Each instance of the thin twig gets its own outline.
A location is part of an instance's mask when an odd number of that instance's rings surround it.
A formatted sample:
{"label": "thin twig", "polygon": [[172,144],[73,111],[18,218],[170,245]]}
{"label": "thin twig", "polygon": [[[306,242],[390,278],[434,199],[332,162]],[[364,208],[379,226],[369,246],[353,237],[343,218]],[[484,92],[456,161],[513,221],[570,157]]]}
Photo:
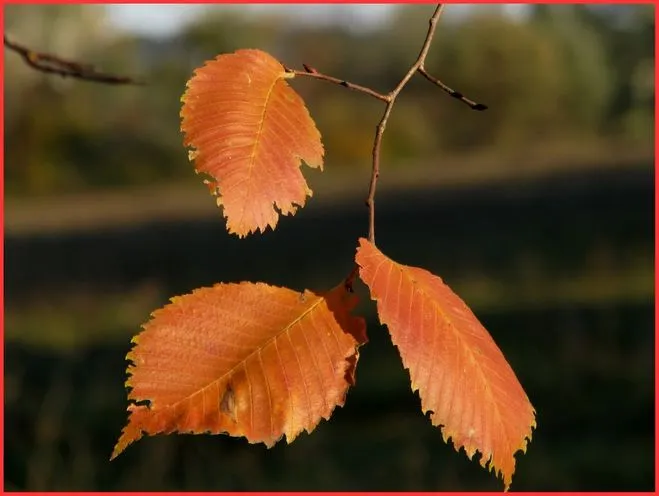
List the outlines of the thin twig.
{"label": "thin twig", "polygon": [[422,65],[418,68],[418,72],[428,80],[439,87],[448,94],[453,97],[464,103],[474,110],[481,111],[485,110],[489,107],[483,104],[475,102],[466,97],[461,93],[454,90],[448,86],[438,79],[428,73],[422,63]]}
{"label": "thin twig", "polygon": [[[326,81],[366,94],[386,103],[384,113],[377,126],[372,151],[372,170],[370,184],[366,204],[369,210],[369,231],[368,238],[371,243],[375,244],[375,196],[380,167],[380,152],[383,135],[396,98],[409,81],[417,72],[451,96],[461,101],[474,110],[480,111],[487,110],[487,106],[469,99],[459,92],[454,90],[427,72],[424,65],[435,33],[437,23],[443,10],[444,4],[439,4],[430,18],[427,34],[419,54],[416,60],[395,88],[387,94],[383,94],[359,85],[321,73],[314,68],[303,63],[304,70],[296,70],[285,67],[286,71],[297,76],[304,76]],[[350,285],[355,274],[354,269],[347,280]]]}
{"label": "thin twig", "polygon": [[125,84],[142,85],[143,83],[132,78],[128,77],[104,73],[96,71],[92,65],[80,63],[64,59],[52,54],[36,52],[10,39],[4,34],[4,46],[9,49],[20,55],[26,64],[36,70],[41,72],[55,74],[64,77],[69,77],[82,80],[107,84]]}
{"label": "thin twig", "polygon": [[292,69],[285,67],[286,71],[297,76],[305,76],[333,83],[355,91],[357,91],[371,96],[381,101],[388,102],[388,97],[369,88],[358,85],[344,80],[320,73],[305,64],[302,64],[306,67],[304,71]]}
{"label": "thin twig", "polygon": [[443,10],[443,4],[439,4],[435,10],[429,21],[429,28],[424,42],[417,59],[396,87],[388,96],[389,98],[382,118],[377,126],[372,155],[373,158],[371,180],[366,204],[369,209],[369,241],[375,245],[375,195],[379,174],[381,141],[387,124],[388,119],[396,99],[400,92],[418,70],[424,63],[428,53],[435,31],[437,22]]}

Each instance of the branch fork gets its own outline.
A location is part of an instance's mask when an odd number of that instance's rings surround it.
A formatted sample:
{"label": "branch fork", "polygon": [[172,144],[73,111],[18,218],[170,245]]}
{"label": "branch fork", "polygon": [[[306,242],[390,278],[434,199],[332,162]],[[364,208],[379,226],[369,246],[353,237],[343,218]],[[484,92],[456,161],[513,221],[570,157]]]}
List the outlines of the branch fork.
{"label": "branch fork", "polygon": [[[434,37],[436,26],[444,8],[444,4],[439,4],[430,18],[428,31],[420,52],[416,60],[394,89],[386,94],[380,93],[370,88],[324,74],[307,64],[303,64],[304,70],[300,70],[284,67],[286,71],[296,76],[303,76],[329,82],[370,96],[386,103],[384,112],[376,128],[372,154],[372,171],[368,195],[365,203],[369,210],[369,231],[368,240],[375,245],[375,195],[380,166],[380,152],[382,139],[387,123],[390,114],[397,97],[413,76],[417,73],[440,88],[450,96],[469,106],[472,110],[483,111],[487,109],[486,105],[474,101],[468,98],[461,93],[452,89],[437,78],[429,74],[425,68],[425,61],[432,41]],[[350,283],[356,274],[354,270],[347,279]]]}

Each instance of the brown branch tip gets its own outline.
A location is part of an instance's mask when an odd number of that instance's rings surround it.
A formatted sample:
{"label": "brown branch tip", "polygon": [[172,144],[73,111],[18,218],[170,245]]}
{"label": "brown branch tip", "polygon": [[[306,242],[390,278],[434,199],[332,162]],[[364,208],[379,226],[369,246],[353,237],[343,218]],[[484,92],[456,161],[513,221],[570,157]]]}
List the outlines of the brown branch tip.
{"label": "brown branch tip", "polygon": [[121,85],[143,85],[144,83],[129,77],[96,71],[92,65],[77,62],[62,58],[56,55],[35,51],[23,45],[11,40],[4,34],[4,46],[8,49],[18,54],[28,66],[40,72],[54,74],[64,77],[68,77],[81,80],[106,84]]}

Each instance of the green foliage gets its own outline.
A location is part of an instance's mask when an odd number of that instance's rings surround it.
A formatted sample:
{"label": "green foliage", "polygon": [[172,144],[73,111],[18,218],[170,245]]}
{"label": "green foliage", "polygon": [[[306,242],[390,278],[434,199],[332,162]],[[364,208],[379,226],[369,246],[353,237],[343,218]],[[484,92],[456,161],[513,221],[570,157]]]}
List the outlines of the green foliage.
{"label": "green foliage", "polygon": [[526,23],[513,22],[498,13],[486,13],[472,18],[467,22],[452,26],[450,32],[445,32],[437,45],[443,49],[434,51],[433,64],[429,69],[435,73],[451,75],[449,84],[478,100],[489,103],[488,116],[484,119],[473,113],[466,113],[457,105],[439,107],[435,103],[435,128],[442,129],[442,146],[469,149],[475,147],[520,147],[525,143],[563,130],[557,124],[564,120],[565,110],[557,101],[566,87],[565,74],[554,42]]}
{"label": "green foliage", "polygon": [[[277,16],[247,16],[243,9],[212,9],[178,35],[161,39],[141,39],[110,31],[102,6],[14,6],[6,8],[7,31],[37,49],[50,51],[148,81],[148,87],[108,88],[41,75],[26,67],[15,54],[7,53],[5,136],[16,146],[6,148],[6,189],[8,196],[55,193],[186,179],[178,129],[178,99],[193,68],[214,54],[248,46],[271,52],[286,64],[302,60],[325,72],[380,90],[393,86],[401,76],[399,68],[416,55],[424,29],[408,29],[425,23],[431,6],[413,5],[399,8],[388,25],[364,33],[337,26],[294,25],[290,19]],[[485,118],[438,94],[435,87],[422,80],[413,82],[402,94],[384,146],[393,166],[422,162],[427,156],[482,153],[495,156],[513,153],[530,157],[536,150],[583,149],[589,145],[593,155],[627,149],[652,149],[654,121],[654,11],[652,6],[538,5],[525,7],[527,15],[514,19],[491,7],[475,7],[463,15],[448,15],[439,29],[428,59],[428,68],[449,85],[490,107]],[[332,154],[326,160],[347,171],[369,163],[362,151],[377,121],[376,105],[306,81],[294,84],[312,112],[319,117],[318,125]]]}
{"label": "green foliage", "polygon": [[529,24],[531,28],[555,41],[557,53],[561,59],[561,68],[566,78],[563,93],[559,102],[564,109],[571,130],[585,129],[595,131],[601,123],[613,88],[613,80],[601,34],[597,32],[594,26],[584,21],[583,13],[587,7],[583,5],[564,6],[560,9],[545,5],[536,7]]}

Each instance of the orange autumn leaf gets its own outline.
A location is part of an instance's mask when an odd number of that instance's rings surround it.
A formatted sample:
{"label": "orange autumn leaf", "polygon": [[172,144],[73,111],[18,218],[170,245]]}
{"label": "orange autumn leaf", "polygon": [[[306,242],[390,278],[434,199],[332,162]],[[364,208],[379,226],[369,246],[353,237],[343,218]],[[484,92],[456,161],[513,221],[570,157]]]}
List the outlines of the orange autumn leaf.
{"label": "orange autumn leaf", "polygon": [[496,344],[465,303],[438,277],[423,269],[399,264],[388,258],[367,240],[361,239],[355,260],[360,267],[360,277],[369,287],[372,299],[376,300],[380,321],[388,327],[393,343],[398,347],[404,365],[410,372],[412,389],[419,392],[424,413],[430,412],[433,425],[440,426],[446,443],[450,437],[456,449],[464,448],[470,460],[477,450],[481,452],[481,465],[502,475],[506,490],[510,485],[515,468],[514,454],[519,450],[525,451],[535,425],[535,412],[517,378]]}
{"label": "orange autumn leaf", "polygon": [[304,206],[307,197],[312,194],[300,170],[300,159],[310,166],[322,169],[324,152],[319,133],[301,98],[284,80],[292,77],[276,59],[262,51],[250,49],[219,56],[195,71],[182,98],[181,129],[185,134],[184,145],[193,148],[189,156],[194,159],[196,170],[212,177],[208,183],[212,194],[216,195],[227,220],[227,229],[241,237],[259,230],[264,232],[268,225],[274,230],[279,216],[278,211],[285,215],[294,214],[298,206]]}
{"label": "orange autumn leaf", "polygon": [[128,367],[129,419],[112,453],[112,459],[145,434],[173,433],[226,433],[232,436],[245,436],[250,443],[263,442],[269,447],[285,435],[289,444],[304,430],[311,432],[322,418],[328,419],[335,407],[343,405],[348,388],[353,384],[359,346],[366,341],[364,319],[350,315],[357,299],[341,285],[323,295],[307,291],[301,293],[260,283],[221,284],[196,290],[190,294],[172,299],[171,303],[153,313],[143,331],[133,339],[135,346],[126,358],[134,362]]}

